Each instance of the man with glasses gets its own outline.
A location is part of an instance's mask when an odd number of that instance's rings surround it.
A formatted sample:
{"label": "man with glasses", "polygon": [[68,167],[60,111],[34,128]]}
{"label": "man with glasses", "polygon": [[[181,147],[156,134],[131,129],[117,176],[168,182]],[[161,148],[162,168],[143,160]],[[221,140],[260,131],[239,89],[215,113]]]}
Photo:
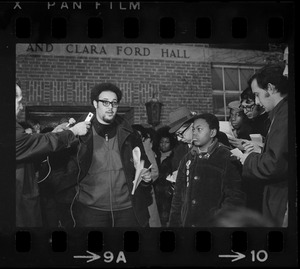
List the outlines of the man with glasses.
{"label": "man with glasses", "polygon": [[[80,141],[77,153],[68,165],[74,167],[68,178],[74,182],[69,189],[73,194],[70,210],[73,223],[73,227],[149,227],[149,217],[148,206],[152,203],[151,188],[151,174],[149,169],[150,163],[145,153],[141,139],[139,135],[126,120],[117,114],[119,103],[122,97],[122,92],[118,87],[110,83],[103,83],[95,86],[91,92],[91,102],[95,109],[95,116],[91,122],[91,131],[84,137]],[[141,182],[133,193],[133,182],[138,162],[145,163],[141,173]]]}
{"label": "man with glasses", "polygon": [[185,154],[189,151],[192,145],[192,123],[188,121],[197,113],[191,112],[188,108],[184,107],[180,107],[169,114],[169,125],[170,129],[169,132],[176,135],[177,139],[179,142],[174,151],[174,156],[172,162],[172,167],[175,169],[173,173],[174,182],[177,174],[177,169],[181,160]]}
{"label": "man with glasses", "polygon": [[255,104],[255,96],[252,92],[251,88],[247,87],[241,94],[241,104],[240,106],[243,110],[245,114],[248,118],[249,119],[253,129],[253,133],[258,134],[260,134],[265,138],[267,134],[269,128],[270,122],[268,115],[263,108],[259,105]]}

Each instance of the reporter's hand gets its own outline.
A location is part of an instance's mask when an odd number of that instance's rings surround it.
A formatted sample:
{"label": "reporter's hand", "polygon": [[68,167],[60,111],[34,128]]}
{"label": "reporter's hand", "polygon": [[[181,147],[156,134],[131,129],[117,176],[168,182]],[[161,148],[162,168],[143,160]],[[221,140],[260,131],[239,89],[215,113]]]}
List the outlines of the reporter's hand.
{"label": "reporter's hand", "polygon": [[74,133],[74,135],[84,136],[82,135],[85,135],[87,133],[91,123],[86,121],[83,121],[78,123],[69,129]]}
{"label": "reporter's hand", "polygon": [[69,125],[72,125],[76,123],[76,120],[74,118],[70,118],[68,122]]}
{"label": "reporter's hand", "polygon": [[244,151],[244,147],[242,143],[245,141],[247,141],[247,140],[235,138],[228,138],[229,141],[232,146],[241,150],[242,151]]}
{"label": "reporter's hand", "polygon": [[249,153],[254,152],[261,153],[261,151],[262,149],[255,143],[251,141],[248,141],[243,144],[243,145],[245,149],[245,153]]}
{"label": "reporter's hand", "polygon": [[66,123],[63,123],[55,127],[52,131],[54,133],[60,132],[66,130],[67,130],[70,128],[66,125],[68,125],[68,122],[64,122]]}
{"label": "reporter's hand", "polygon": [[143,170],[141,176],[143,181],[147,182],[147,183],[151,182],[151,174],[150,169],[148,169],[144,171]]}

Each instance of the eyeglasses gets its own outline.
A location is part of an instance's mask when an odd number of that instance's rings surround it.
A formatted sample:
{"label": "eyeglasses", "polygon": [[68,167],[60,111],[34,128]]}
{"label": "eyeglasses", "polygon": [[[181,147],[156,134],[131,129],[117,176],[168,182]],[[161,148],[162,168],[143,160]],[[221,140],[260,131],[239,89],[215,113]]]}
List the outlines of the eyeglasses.
{"label": "eyeglasses", "polygon": [[98,101],[102,102],[102,103],[104,107],[109,107],[107,106],[112,105],[113,108],[117,108],[119,106],[119,102],[115,101],[101,100],[99,99],[96,101],[100,102]]}
{"label": "eyeglasses", "polygon": [[187,131],[187,128],[188,130],[191,125],[188,125],[183,131],[179,132],[178,131],[174,134],[177,134],[175,135],[181,138],[183,138],[183,134]]}
{"label": "eyeglasses", "polygon": [[250,111],[252,111],[254,109],[255,105],[256,104],[251,104],[253,105],[244,106],[240,106],[243,110]]}

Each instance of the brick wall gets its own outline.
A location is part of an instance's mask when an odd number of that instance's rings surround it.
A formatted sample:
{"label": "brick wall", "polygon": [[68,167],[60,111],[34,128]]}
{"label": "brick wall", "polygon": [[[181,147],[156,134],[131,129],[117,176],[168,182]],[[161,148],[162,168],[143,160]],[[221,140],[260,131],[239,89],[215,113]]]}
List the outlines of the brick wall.
{"label": "brick wall", "polygon": [[163,104],[161,122],[162,125],[168,123],[168,114],[173,110],[181,106],[186,106],[191,110],[199,112],[212,112],[212,100],[210,63],[206,62],[180,61],[162,60],[125,59],[90,57],[74,56],[47,55],[18,55],[16,66],[16,76],[21,82],[24,99],[24,108],[27,105],[72,105],[90,105],[90,90],[96,83],[105,82],[111,82],[116,84],[120,87],[124,94],[121,103],[124,106],[129,106],[134,108],[134,123],[147,123],[146,111],[144,103],[152,99],[153,92]]}

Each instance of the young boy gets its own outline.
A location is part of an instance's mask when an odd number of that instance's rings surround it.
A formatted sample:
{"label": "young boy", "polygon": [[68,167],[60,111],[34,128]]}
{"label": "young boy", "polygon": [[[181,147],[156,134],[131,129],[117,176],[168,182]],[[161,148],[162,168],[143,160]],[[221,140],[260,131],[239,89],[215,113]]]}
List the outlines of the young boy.
{"label": "young boy", "polygon": [[225,209],[236,207],[244,206],[245,202],[245,195],[241,190],[241,181],[240,166],[236,157],[231,157],[231,153],[229,148],[218,142],[217,136],[219,131],[219,120],[212,114],[207,113],[205,114],[197,115],[192,118],[193,125],[192,129],[193,133],[193,147],[191,151],[187,153],[180,163],[175,187],[175,191],[172,202],[169,225],[171,227],[209,227],[218,213]]}

